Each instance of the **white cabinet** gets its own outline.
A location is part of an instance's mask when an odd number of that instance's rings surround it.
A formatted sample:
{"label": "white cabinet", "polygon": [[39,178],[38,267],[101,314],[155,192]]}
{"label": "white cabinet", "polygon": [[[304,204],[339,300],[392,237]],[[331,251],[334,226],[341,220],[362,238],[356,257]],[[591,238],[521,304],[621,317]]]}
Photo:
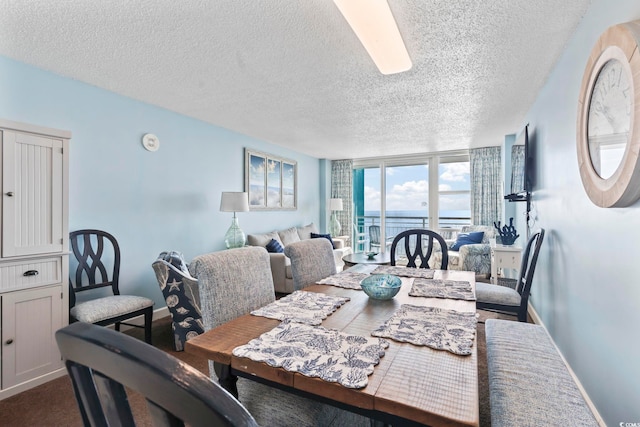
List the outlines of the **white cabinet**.
{"label": "white cabinet", "polygon": [[61,358],[55,341],[54,334],[56,330],[62,327],[62,302],[63,296],[60,285],[5,293],[2,296],[2,389],[8,389],[24,382],[40,377],[63,367]]}
{"label": "white cabinet", "polygon": [[64,374],[63,364],[55,342],[54,332],[68,323],[68,160],[69,132],[8,121],[0,119],[0,187],[2,191],[0,198],[0,322],[1,339],[0,346],[0,400]]}

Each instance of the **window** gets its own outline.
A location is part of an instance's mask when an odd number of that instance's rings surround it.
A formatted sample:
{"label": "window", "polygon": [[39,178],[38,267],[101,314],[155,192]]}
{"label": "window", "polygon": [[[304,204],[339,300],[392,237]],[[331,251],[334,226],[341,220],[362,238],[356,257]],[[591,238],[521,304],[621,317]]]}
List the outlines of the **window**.
{"label": "window", "polygon": [[[465,153],[454,153],[437,155],[354,160],[354,223],[359,230],[366,233],[371,225],[381,226],[380,242],[384,241],[388,242],[392,237],[402,231],[413,228],[448,229],[458,229],[463,225],[470,223],[470,187],[469,156]],[[376,250],[382,250],[385,245],[375,242]],[[370,250],[372,241],[363,249]]]}

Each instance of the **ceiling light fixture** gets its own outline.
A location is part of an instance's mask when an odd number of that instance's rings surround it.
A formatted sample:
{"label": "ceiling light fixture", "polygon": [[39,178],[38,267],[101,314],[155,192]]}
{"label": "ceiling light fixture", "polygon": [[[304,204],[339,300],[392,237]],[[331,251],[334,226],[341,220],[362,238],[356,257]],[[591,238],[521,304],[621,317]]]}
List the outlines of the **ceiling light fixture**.
{"label": "ceiling light fixture", "polygon": [[334,0],[334,2],[353,30],[367,51],[382,74],[387,75],[407,71],[412,67],[412,63],[401,36],[394,18],[386,0]]}

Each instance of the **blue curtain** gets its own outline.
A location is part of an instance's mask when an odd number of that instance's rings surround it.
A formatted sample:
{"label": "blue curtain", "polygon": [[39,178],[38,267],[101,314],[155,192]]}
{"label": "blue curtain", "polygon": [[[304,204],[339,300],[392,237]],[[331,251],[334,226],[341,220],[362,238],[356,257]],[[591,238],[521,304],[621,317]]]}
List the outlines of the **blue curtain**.
{"label": "blue curtain", "polygon": [[331,198],[338,198],[342,199],[343,205],[343,210],[337,212],[337,218],[342,228],[341,235],[352,236],[352,225],[353,177],[353,160],[335,160],[331,162]]}
{"label": "blue curtain", "polygon": [[471,206],[471,222],[475,225],[493,225],[493,222],[502,221],[502,212],[503,196],[501,166],[501,147],[487,147],[470,150]]}

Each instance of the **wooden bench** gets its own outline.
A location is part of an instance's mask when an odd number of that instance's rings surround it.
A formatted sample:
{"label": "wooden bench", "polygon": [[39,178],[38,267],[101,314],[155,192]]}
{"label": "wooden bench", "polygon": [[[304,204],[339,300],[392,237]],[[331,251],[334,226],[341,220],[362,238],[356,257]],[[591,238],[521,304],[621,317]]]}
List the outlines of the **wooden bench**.
{"label": "wooden bench", "polygon": [[493,427],[508,426],[599,426],[585,400],[544,328],[538,325],[504,320],[488,319],[485,324],[491,416],[491,423]]}

